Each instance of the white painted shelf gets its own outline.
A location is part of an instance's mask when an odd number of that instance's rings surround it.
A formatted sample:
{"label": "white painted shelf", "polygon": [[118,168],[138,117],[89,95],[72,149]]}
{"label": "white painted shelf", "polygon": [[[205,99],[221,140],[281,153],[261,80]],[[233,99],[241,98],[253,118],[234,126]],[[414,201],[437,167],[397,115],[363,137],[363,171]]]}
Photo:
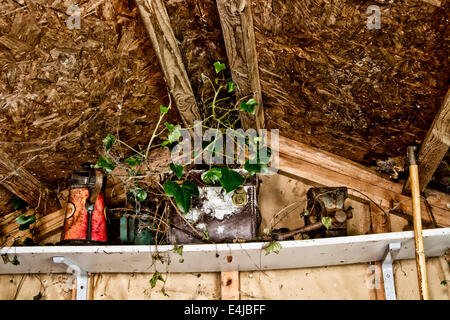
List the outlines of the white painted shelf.
{"label": "white painted shelf", "polygon": [[[151,256],[157,252],[155,246],[59,246],[13,247],[0,249],[0,254],[7,254],[11,260],[16,255],[20,263],[16,266],[0,262],[0,274],[35,273],[64,273],[68,269],[63,265],[53,263],[53,257],[62,256],[69,259],[86,271],[94,273],[151,273],[156,269],[160,272],[214,272],[236,270],[241,271],[283,269],[363,263],[382,260],[390,243],[401,243],[401,248],[395,260],[414,258],[414,235],[413,231],[378,234],[280,242],[282,249],[278,254],[272,253],[267,256],[262,248],[266,243],[221,244],[183,245],[183,256],[174,253],[171,245],[158,246],[158,252],[165,262],[153,261]],[[450,246],[450,228],[426,229],[423,233],[426,256],[433,257],[442,255]],[[181,264],[180,259],[185,259]]]}

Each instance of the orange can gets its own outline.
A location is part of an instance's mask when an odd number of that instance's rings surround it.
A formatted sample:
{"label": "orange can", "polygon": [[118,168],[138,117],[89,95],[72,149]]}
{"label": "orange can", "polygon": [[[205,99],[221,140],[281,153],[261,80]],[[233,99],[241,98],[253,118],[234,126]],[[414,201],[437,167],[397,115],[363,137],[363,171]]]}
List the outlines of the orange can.
{"label": "orange can", "polygon": [[63,229],[61,236],[61,244],[79,245],[94,244],[107,244],[108,239],[107,234],[107,224],[105,200],[105,192],[106,178],[100,170],[94,169],[84,171],[73,171],[69,191],[68,204]]}

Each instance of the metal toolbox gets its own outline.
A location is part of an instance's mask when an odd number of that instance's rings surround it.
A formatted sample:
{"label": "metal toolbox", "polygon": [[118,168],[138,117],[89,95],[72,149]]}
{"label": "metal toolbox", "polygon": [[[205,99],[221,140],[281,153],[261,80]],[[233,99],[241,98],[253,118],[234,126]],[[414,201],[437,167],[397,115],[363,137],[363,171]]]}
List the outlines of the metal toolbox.
{"label": "metal toolbox", "polygon": [[[254,175],[240,187],[233,191],[227,194],[224,188],[220,186],[210,186],[205,184],[201,179],[201,174],[206,170],[194,170],[189,173],[187,178],[199,186],[199,197],[193,197],[191,207],[189,211],[184,217],[199,233],[207,235],[212,242],[232,242],[239,239],[246,240],[255,239],[257,230],[261,220],[257,204],[258,178]],[[205,241],[197,237],[192,229],[180,215],[175,208],[171,207],[169,213],[169,220],[171,227],[168,231],[168,242],[172,244],[201,243]],[[247,172],[243,170],[235,170],[242,174]]]}

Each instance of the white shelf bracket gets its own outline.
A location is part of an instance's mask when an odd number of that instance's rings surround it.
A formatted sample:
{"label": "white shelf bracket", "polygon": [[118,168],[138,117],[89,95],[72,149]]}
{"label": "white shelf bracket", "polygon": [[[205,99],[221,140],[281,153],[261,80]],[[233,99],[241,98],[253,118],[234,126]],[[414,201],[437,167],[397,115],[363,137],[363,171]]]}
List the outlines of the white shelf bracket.
{"label": "white shelf bracket", "polygon": [[386,300],[396,300],[396,295],[394,278],[393,269],[393,263],[401,247],[401,243],[397,242],[394,243],[390,243],[388,248],[386,251],[384,258],[382,262],[382,270],[385,292]]}
{"label": "white shelf bracket", "polygon": [[[65,257],[61,256],[53,256],[53,262],[56,263],[64,264],[68,266],[67,273],[70,273],[76,276],[76,300],[87,300],[87,295],[88,275],[86,271],[81,268],[71,260]],[[73,281],[73,277],[68,278],[68,283],[71,285]]]}

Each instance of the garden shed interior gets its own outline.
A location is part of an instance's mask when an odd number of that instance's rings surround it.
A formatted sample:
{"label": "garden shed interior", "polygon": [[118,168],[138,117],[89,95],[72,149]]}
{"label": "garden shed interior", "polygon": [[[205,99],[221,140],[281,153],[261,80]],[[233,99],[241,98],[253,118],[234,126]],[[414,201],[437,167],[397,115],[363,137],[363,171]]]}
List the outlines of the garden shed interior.
{"label": "garden shed interior", "polygon": [[[449,262],[450,234],[450,158],[449,29],[450,4],[445,0],[360,1],[350,0],[88,0],[80,2],[65,0],[4,0],[0,5],[0,232],[2,258],[0,282],[5,284],[1,298],[32,297],[48,286],[46,298],[70,298],[71,293],[60,288],[67,266],[53,257],[64,257],[88,273],[86,289],[93,298],[165,298],[167,293],[174,298],[386,298],[389,289],[366,289],[367,265],[379,268],[390,252],[399,260],[414,258],[413,206],[406,148],[416,146],[419,176],[421,218],[432,298],[449,299],[449,288],[439,283],[450,278]],[[278,144],[269,145],[278,159],[276,175],[257,174],[261,181],[257,203],[261,213],[260,234],[277,227],[292,230],[304,227],[302,216],[307,208],[307,191],[312,187],[347,187],[346,208],[352,207],[352,219],[347,221],[347,236],[305,240],[300,234],[281,240],[276,253],[265,254],[266,241],[183,245],[182,254],[163,242],[152,246],[42,246],[59,242],[67,209],[71,172],[87,163],[98,164],[113,143],[114,160],[144,158],[154,175],[170,171],[171,158],[162,138],[174,132],[173,126],[192,127],[195,120],[210,121],[212,104],[224,125],[267,130],[271,139],[279,129]],[[110,169],[104,195],[108,214],[128,206],[124,167],[117,164]],[[396,297],[416,298],[418,293],[414,262],[404,260],[408,271],[394,267]],[[346,287],[352,282],[352,273],[362,284],[349,291],[337,289],[332,293],[317,289],[329,280]],[[150,288],[146,274],[159,272],[173,277]],[[23,229],[16,219],[21,216],[37,218]],[[46,282],[33,283],[33,277],[21,274],[42,274]],[[381,22],[377,28],[369,26],[377,11]],[[32,288],[18,294],[24,280]],[[153,200],[153,184],[144,197]],[[305,287],[306,295],[288,281]],[[216,88],[224,82],[224,89],[220,96]],[[160,127],[167,131],[162,135],[154,135]],[[134,286],[122,291],[124,281]],[[164,259],[155,261],[155,251]],[[233,285],[225,285],[229,276]],[[110,289],[119,288],[115,296]],[[315,278],[307,279],[309,271]],[[20,263],[12,263],[15,256]]]}

